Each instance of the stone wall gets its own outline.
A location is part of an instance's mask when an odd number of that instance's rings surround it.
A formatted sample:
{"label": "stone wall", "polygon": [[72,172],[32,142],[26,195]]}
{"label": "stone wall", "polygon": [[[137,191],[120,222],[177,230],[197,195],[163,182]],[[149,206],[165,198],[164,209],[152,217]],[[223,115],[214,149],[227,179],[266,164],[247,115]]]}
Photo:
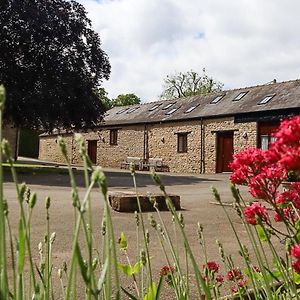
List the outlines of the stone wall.
{"label": "stone wall", "polygon": [[4,126],[3,131],[3,138],[7,139],[10,144],[12,151],[12,156],[15,158],[17,158],[17,153],[16,153],[18,145],[17,136],[18,134],[18,130],[12,126],[7,124],[7,125]]}
{"label": "stone wall", "polygon": [[248,146],[252,146],[256,147],[257,141],[257,122],[245,123],[234,123],[234,118],[224,118],[220,119],[212,119],[204,121],[205,135],[204,158],[205,156],[205,173],[216,173],[216,132],[230,130],[234,130],[233,143],[234,141],[234,153],[238,152],[242,149]]}
{"label": "stone wall", "polygon": [[138,157],[143,158],[144,152],[144,126],[140,125],[136,125],[134,126],[128,126],[118,129],[118,134],[117,145],[110,145],[110,130],[106,129],[99,131],[99,147],[97,153],[97,163],[104,167],[111,167],[120,168],[122,162],[125,162],[127,157]]}
{"label": "stone wall", "polygon": [[[165,165],[169,167],[170,172],[191,173],[200,173],[201,155],[201,124],[199,120],[196,121],[185,121],[173,123],[153,124],[145,125],[133,125],[120,127],[104,128],[97,131],[92,131],[82,134],[86,140],[97,140],[97,165],[107,167],[120,168],[122,162],[126,161],[126,157],[138,157],[143,158],[144,154],[144,148],[145,128],[148,136],[148,152],[147,156],[150,158],[162,158]],[[216,119],[205,120],[203,124],[204,130],[204,157],[205,173],[215,173],[216,169],[216,132],[221,131],[230,130],[234,130],[234,151],[235,153],[247,146],[256,146],[257,140],[257,126],[255,122],[251,123],[234,123],[234,118],[222,118]],[[52,135],[40,137],[40,142],[39,159],[60,162],[65,162],[60,152],[56,141],[57,136]],[[82,164],[81,160],[79,156],[78,150],[72,134],[64,135],[70,160],[74,164]],[[178,137],[178,133],[188,133],[187,138],[187,153],[178,153],[177,149]],[[118,138],[117,145],[110,145],[110,129],[118,129]]]}
{"label": "stone wall", "polygon": [[[149,151],[149,158],[163,158],[163,163],[168,166],[171,172],[194,173],[200,173],[200,140],[201,142],[200,133],[200,121],[192,121],[186,122],[169,123],[150,125],[148,127]],[[178,133],[183,133],[187,133],[187,153],[177,153]]]}
{"label": "stone wall", "polygon": [[[39,159],[41,160],[55,162],[62,163],[66,163],[65,159],[61,153],[59,146],[57,142],[57,135],[52,135],[46,136],[42,135],[44,136],[40,136],[39,149]],[[66,135],[62,135],[65,141],[69,160],[72,161],[73,145],[74,142],[72,134],[64,134]]]}

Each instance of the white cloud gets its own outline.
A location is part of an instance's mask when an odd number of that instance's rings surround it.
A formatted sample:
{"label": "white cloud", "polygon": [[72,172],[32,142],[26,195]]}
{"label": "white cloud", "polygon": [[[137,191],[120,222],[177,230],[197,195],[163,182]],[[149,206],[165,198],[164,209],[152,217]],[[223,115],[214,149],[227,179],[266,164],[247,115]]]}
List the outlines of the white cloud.
{"label": "white cloud", "polygon": [[104,0],[100,1],[90,0],[80,0],[86,8],[92,21],[94,29],[99,32],[102,42],[102,46],[109,56],[112,67],[111,79],[103,84],[112,98],[122,93],[134,92],[145,101],[156,100],[162,89],[163,78],[168,74],[177,71],[186,71],[192,69],[199,72],[205,67],[208,74],[221,81],[229,88],[265,83],[275,78],[280,81],[298,78],[300,73],[300,38],[297,31],[300,26],[300,19],[298,15],[300,8],[300,2],[296,0],[283,1],[279,0],[211,0],[207,1],[185,0]]}

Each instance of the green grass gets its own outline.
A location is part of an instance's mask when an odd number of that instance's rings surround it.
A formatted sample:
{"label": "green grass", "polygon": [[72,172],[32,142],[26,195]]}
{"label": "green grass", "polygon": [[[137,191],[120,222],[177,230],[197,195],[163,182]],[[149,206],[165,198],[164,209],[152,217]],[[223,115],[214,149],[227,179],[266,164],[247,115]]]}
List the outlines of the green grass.
{"label": "green grass", "polygon": [[[47,166],[43,165],[25,164],[24,164],[17,163],[13,165],[18,173],[29,174],[45,174],[49,173],[54,174],[52,173],[63,174],[68,174],[68,168],[63,166]],[[5,173],[10,172],[10,167],[8,163],[3,163],[3,169]],[[74,169],[75,172],[81,172],[80,170]]]}

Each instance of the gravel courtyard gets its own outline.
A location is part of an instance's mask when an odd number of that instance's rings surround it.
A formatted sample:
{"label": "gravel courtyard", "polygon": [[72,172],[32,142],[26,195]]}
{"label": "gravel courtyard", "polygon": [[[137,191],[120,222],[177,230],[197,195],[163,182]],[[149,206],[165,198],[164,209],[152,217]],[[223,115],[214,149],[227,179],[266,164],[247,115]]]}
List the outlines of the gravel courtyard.
{"label": "gravel courtyard", "polygon": [[[203,223],[209,258],[218,260],[218,248],[216,244],[216,239],[220,240],[224,246],[227,254],[231,253],[237,260],[241,261],[233,234],[221,207],[215,204],[210,188],[213,185],[218,189],[224,202],[230,203],[232,199],[229,187],[229,174],[207,175],[177,175],[165,173],[160,175],[169,193],[180,195],[181,199],[182,212],[185,220],[185,228],[196,257],[201,266],[203,262],[203,254],[197,238],[197,222]],[[57,232],[53,250],[53,257],[54,273],[62,265],[64,261],[68,262],[71,253],[72,229],[74,222],[69,179],[67,175],[57,174],[44,174],[28,175],[22,174],[19,179],[27,183],[31,190],[37,192],[38,200],[33,213],[32,222],[31,238],[35,256],[38,262],[38,243],[43,240],[45,232],[45,217],[44,200],[46,196],[50,196],[52,201],[50,211],[51,231]],[[129,243],[129,254],[134,262],[136,258],[136,228],[134,214],[113,212],[112,214],[116,239],[118,240],[120,233],[124,232]],[[133,191],[132,175],[127,171],[113,170],[106,170],[106,174],[110,191]],[[166,262],[155,232],[149,224],[148,219],[148,213],[144,213],[145,223],[150,232],[150,246],[154,273],[158,276],[160,269]],[[5,181],[5,196],[8,202],[10,218],[14,232],[16,233],[19,210],[14,185],[8,175]],[[101,241],[101,223],[103,208],[103,198],[96,188],[92,191],[93,209],[93,219],[95,242]],[[137,172],[137,179],[138,191],[143,192],[155,192],[159,191],[147,172]],[[232,208],[228,206],[228,211],[237,227],[240,237],[246,239],[246,233]],[[163,217],[171,232],[173,227],[169,212],[162,212]],[[81,196],[84,194],[83,176],[76,176]],[[250,200],[245,188],[241,192]],[[184,258],[184,251],[179,251],[182,261]],[[157,220],[157,215],[153,213]],[[122,261],[121,253],[119,253]]]}

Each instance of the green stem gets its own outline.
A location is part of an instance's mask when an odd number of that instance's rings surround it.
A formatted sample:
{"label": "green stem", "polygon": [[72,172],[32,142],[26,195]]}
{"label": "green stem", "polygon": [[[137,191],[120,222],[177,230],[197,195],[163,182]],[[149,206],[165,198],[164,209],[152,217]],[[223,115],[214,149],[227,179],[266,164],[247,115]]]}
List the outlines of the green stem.
{"label": "green stem", "polygon": [[[2,165],[3,161],[2,151],[2,147],[1,146],[0,153],[0,266],[1,295],[5,299],[7,299],[8,295],[8,288],[7,271],[6,248],[6,234],[4,206],[3,184],[4,180],[3,175],[3,169]],[[3,115],[3,107],[5,99],[5,94],[3,94],[3,99],[1,96],[1,106],[2,106],[0,110],[0,143],[2,143],[3,136],[2,129],[3,119],[2,121]]]}

